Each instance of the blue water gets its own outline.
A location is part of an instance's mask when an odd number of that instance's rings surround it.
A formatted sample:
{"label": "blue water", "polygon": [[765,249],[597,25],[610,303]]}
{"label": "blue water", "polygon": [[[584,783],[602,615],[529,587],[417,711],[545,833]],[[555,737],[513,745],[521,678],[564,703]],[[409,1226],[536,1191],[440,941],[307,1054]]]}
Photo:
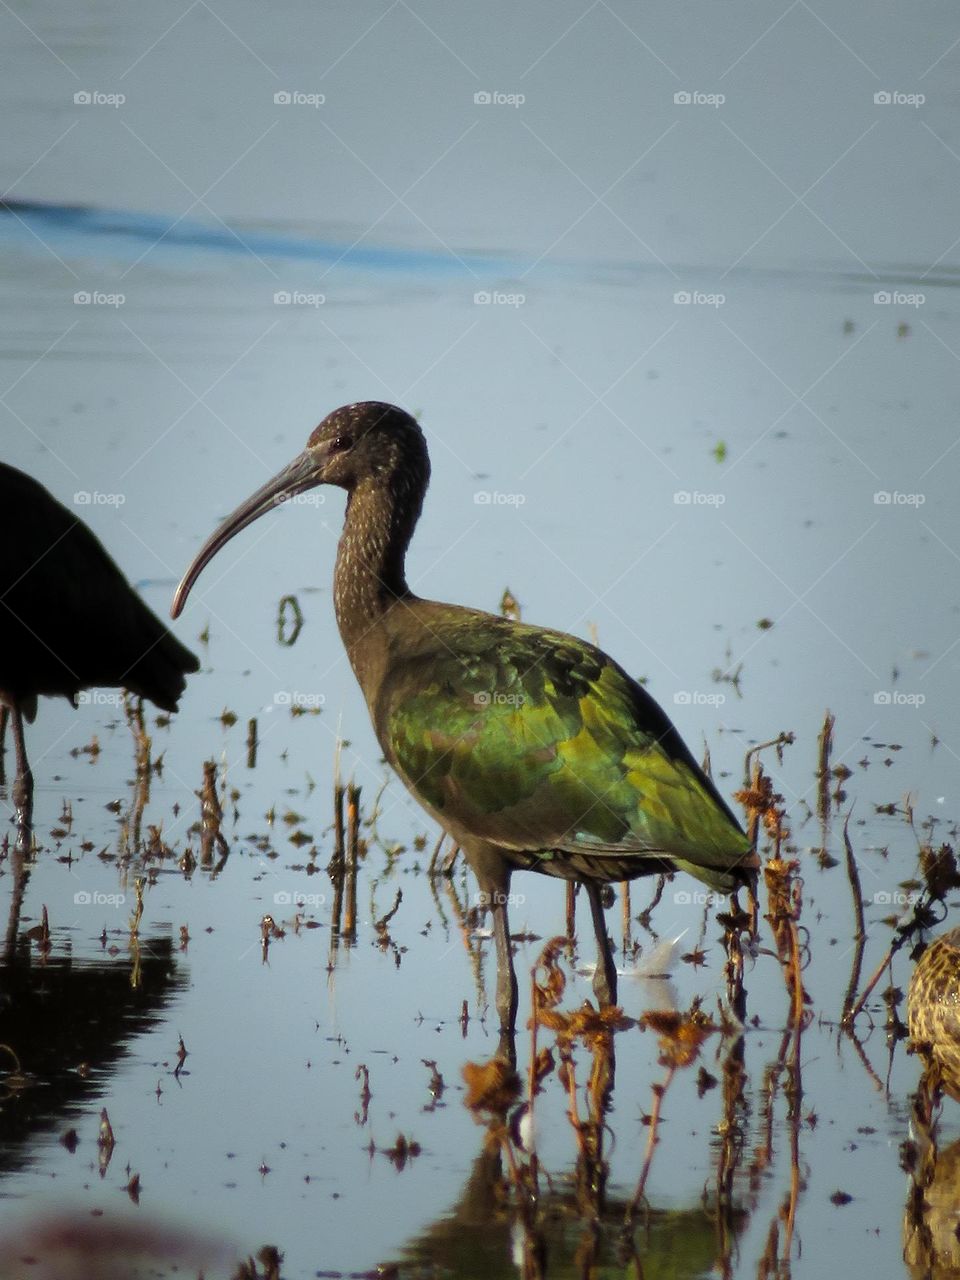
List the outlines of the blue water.
{"label": "blue water", "polygon": [[[956,784],[960,526],[956,506],[956,378],[960,325],[955,299],[953,16],[945,11],[786,10],[556,5],[469,13],[436,4],[262,11],[241,0],[224,8],[79,11],[39,2],[6,19],[9,50],[0,96],[9,126],[0,232],[0,431],[4,459],[31,472],[62,501],[97,493],[81,513],[161,617],[182,571],[219,518],[300,450],[314,423],[340,402],[393,399],[421,417],[434,475],[410,557],[411,583],[423,594],[495,610],[508,586],[530,620],[595,637],[656,695],[727,797],[739,786],[747,747],[792,729],[796,746],[767,757],[801,863],[813,1022],[804,1035],[800,1179],[791,1273],[904,1275],[900,1233],[907,1186],[899,1161],[918,1063],[884,1041],[883,979],[864,1016],[862,1054],[835,1030],[852,960],[853,909],[843,867],[820,869],[819,848],[843,860],[842,821],[848,814],[870,929],[863,973],[876,967],[916,869],[919,824],[950,840],[960,809]],[[21,1238],[24,1220],[54,1208],[198,1228],[245,1255],[272,1241],[285,1251],[284,1276],[368,1269],[412,1250],[459,1275],[479,1274],[476,1252],[450,1261],[440,1237],[461,1238],[485,1134],[463,1106],[462,1064],[493,1052],[491,945],[458,918],[476,888],[465,874],[433,891],[422,871],[438,835],[384,766],[335,628],[329,591],[343,495],[324,492],[247,530],[204,574],[176,631],[203,659],[170,726],[148,723],[161,764],[143,814],[171,854],[128,859],[134,755],[116,703],[44,703],[27,739],[37,778],[38,844],[19,923],[24,969],[37,978],[37,1025],[79,982],[91,1006],[117,1010],[89,1077],[78,1074],[79,1034],[50,1063],[21,1036],[22,1069],[54,1082],[1,1153],[0,1230]],[[747,974],[750,1013],[731,1275],[755,1274],[792,1182],[789,1101],[769,1084],[787,1008],[770,934]],[[672,1082],[647,1190],[656,1225],[681,1239],[648,1259],[673,1274],[709,1274],[724,1249],[700,1210],[728,1122],[719,1089],[698,1093],[695,1065]],[[712,1014],[725,989],[714,912],[677,881],[637,938],[707,951],[702,968],[673,958],[670,987],[624,978],[626,1013],[701,996]],[[640,1175],[653,1087],[663,1076],[652,1032],[618,1035],[609,1189],[621,1207]],[[362,784],[370,852],[360,874],[357,945],[330,952],[331,777],[342,739],[340,771]],[[522,990],[543,941],[564,927],[563,886],[518,875],[514,916]],[[204,760],[216,761],[231,852],[224,866],[190,869]],[[576,1163],[566,1095],[553,1077],[537,1110],[543,1164],[561,1188]],[[816,739],[827,707],[837,716],[834,758],[854,771],[827,826],[816,817]],[[139,873],[147,874],[142,944],[158,961],[135,996],[128,924]],[[305,626],[291,649],[277,639],[278,600],[296,594]],[[53,936],[49,979],[28,931],[47,908]],[[325,93],[323,113],[273,105],[283,89]],[[118,1140],[102,1179],[96,1138],[104,1105]],[[74,105],[77,89],[125,93],[119,109]],[[401,1132],[422,1148],[400,1172],[385,1154]],[[921,107],[874,104],[874,92],[898,89],[926,95]],[[726,93],[719,109],[673,103],[677,90]],[[525,93],[520,107],[474,104],[475,92]],[[507,1232],[488,1226],[498,1268],[512,1268]],[[425,1062],[436,1061],[448,1089],[432,1108]],[[286,928],[262,955],[264,912]],[[361,1115],[358,1063],[370,1071],[369,1116]],[[570,1008],[589,995],[588,976],[571,974]],[[260,750],[248,766],[247,722],[257,718]],[[385,945],[375,925],[392,907],[404,892]],[[718,1039],[700,1063],[722,1078]],[[124,1193],[132,1171],[142,1178],[140,1207]],[[905,989],[910,961],[899,954],[892,981]],[[651,887],[633,886],[634,918]],[[289,714],[303,696],[320,715]],[[174,1076],[180,1035],[190,1055]]]}

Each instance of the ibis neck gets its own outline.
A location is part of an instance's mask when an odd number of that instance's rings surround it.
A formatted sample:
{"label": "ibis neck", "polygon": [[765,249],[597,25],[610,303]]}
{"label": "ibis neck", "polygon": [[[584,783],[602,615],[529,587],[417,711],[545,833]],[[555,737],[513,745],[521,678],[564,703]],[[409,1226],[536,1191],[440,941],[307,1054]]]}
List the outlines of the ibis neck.
{"label": "ibis neck", "polygon": [[334,581],[334,601],[338,626],[352,664],[357,671],[365,641],[372,641],[379,622],[397,601],[411,596],[405,577],[405,555],[421,508],[423,492],[414,492],[391,477],[365,480],[349,492],[344,525],[338,548]]}

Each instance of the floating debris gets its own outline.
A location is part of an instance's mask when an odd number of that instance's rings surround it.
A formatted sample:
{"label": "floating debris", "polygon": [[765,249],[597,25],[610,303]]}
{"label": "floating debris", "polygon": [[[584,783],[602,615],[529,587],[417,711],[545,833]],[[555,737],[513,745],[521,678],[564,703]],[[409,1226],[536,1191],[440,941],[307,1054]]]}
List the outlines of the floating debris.
{"label": "floating debris", "polygon": [[439,1071],[435,1060],[422,1059],[422,1064],[431,1071],[431,1076],[428,1085],[428,1089],[434,1099],[437,1099],[441,1097],[446,1087],[442,1076]]}
{"label": "floating debris", "polygon": [[112,1156],[115,1145],[115,1138],[106,1107],[100,1111],[100,1121],[97,1141],[99,1150],[99,1168],[100,1176],[104,1177]]}
{"label": "floating debris", "polygon": [[304,621],[302,611],[295,595],[285,595],[279,600],[277,616],[277,639],[279,644],[285,647],[292,647],[300,635]]}

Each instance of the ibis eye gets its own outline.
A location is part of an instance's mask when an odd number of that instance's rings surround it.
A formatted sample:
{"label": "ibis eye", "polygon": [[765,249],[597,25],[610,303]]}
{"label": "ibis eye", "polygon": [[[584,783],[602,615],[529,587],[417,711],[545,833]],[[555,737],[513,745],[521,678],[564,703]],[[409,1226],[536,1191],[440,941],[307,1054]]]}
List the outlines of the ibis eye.
{"label": "ibis eye", "polygon": [[331,453],[343,452],[349,450],[353,445],[353,438],[347,434],[338,434],[332,442],[330,448]]}

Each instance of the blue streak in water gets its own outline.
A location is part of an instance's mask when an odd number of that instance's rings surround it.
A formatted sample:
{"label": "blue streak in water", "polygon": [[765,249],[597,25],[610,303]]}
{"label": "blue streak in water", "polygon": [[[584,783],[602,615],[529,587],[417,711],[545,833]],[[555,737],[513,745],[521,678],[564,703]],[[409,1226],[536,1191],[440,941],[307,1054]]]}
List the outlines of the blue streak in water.
{"label": "blue streak in water", "polygon": [[32,233],[55,249],[81,253],[95,249],[101,258],[108,243],[116,247],[124,241],[153,248],[153,252],[194,250],[264,258],[303,260],[380,271],[387,270],[460,276],[488,276],[492,273],[516,275],[526,264],[508,258],[395,247],[337,244],[320,238],[190,221],[150,213],[96,208],[89,206],[26,201],[0,201],[0,241],[42,249]]}

